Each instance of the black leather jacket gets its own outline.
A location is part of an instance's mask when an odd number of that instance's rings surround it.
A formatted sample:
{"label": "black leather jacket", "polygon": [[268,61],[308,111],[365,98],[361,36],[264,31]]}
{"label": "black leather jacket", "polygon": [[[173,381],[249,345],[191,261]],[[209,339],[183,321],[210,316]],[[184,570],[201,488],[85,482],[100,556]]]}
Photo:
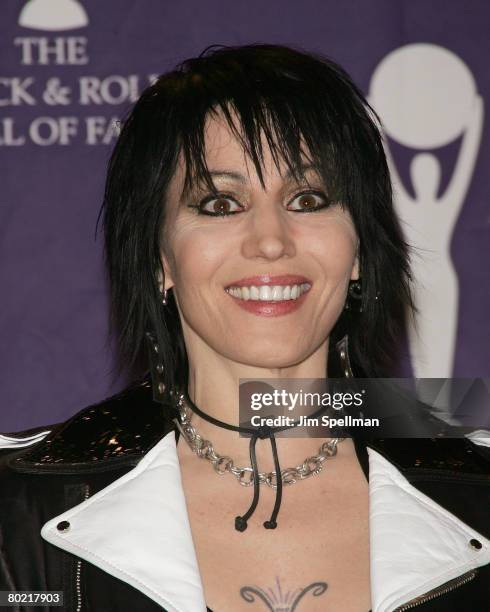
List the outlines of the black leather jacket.
{"label": "black leather jacket", "polygon": [[[142,458],[170,432],[176,430],[169,413],[153,400],[149,383],[143,382],[99,404],[85,408],[66,422],[9,435],[13,439],[31,438],[29,446],[21,447],[4,436],[4,445],[13,447],[0,449],[0,590],[55,590],[64,592],[64,610],[104,612],[152,612],[167,609],[139,589],[78,556],[45,541],[39,533],[46,522],[92,496],[135,468]],[[356,451],[360,462],[369,480],[368,449],[373,449],[392,464],[411,485],[448,511],[484,538],[490,538],[490,448],[476,445],[465,439],[421,439],[405,440],[387,439],[367,442],[356,441]],[[490,610],[490,564],[479,561],[462,576],[431,589],[406,605],[422,611],[479,612]],[[479,553],[488,555],[487,543],[472,537],[476,559]],[[28,608],[20,605],[11,610],[60,610],[59,606]],[[389,610],[373,604],[373,612]],[[183,609],[178,612],[201,612],[197,610]],[[48,436],[40,434],[50,429]]]}

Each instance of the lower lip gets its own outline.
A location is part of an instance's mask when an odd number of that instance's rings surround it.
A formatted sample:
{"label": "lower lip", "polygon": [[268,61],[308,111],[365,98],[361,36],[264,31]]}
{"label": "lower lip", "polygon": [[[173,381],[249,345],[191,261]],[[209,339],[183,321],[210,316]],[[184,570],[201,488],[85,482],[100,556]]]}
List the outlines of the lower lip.
{"label": "lower lip", "polygon": [[227,293],[239,307],[249,312],[258,316],[271,317],[286,315],[299,309],[305,300],[310,290],[310,289],[303,293],[296,300],[274,301],[244,300]]}

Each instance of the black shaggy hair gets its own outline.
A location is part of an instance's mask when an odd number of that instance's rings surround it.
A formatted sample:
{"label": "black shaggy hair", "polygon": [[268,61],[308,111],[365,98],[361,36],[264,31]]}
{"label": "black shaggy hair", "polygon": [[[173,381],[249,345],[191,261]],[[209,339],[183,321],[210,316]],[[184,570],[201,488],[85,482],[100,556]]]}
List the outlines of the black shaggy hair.
{"label": "black shaggy hair", "polygon": [[302,156],[306,153],[336,201],[349,210],[360,240],[360,274],[362,281],[362,313],[343,311],[330,335],[329,375],[334,371],[335,344],[347,332],[354,373],[359,376],[387,376],[407,312],[414,312],[408,250],[393,208],[391,183],[378,126],[379,120],[347,73],[335,63],[325,58],[283,46],[259,44],[237,47],[210,47],[198,57],[186,60],[146,89],[123,122],[120,135],[109,162],[104,201],[101,211],[103,217],[107,268],[111,287],[112,330],[117,333],[121,368],[148,368],[144,334],[151,330],[161,347],[165,386],[169,389],[187,384],[188,366],[179,315],[171,291],[168,307],[162,306],[157,279],[158,272],[162,269],[160,252],[166,215],[166,193],[181,153],[186,163],[186,188],[202,180],[213,190],[213,183],[206,166],[204,129],[206,121],[212,114],[221,113],[242,144],[262,181],[263,155],[260,138],[265,137],[277,164],[281,159],[294,176],[301,176]]}

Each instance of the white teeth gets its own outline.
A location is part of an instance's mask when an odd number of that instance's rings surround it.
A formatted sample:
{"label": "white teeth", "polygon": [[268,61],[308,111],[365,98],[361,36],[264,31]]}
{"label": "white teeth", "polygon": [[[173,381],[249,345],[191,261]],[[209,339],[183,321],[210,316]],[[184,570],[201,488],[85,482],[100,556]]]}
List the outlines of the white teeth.
{"label": "white teeth", "polygon": [[276,285],[272,286],[268,285],[241,287],[231,287],[227,289],[230,294],[238,299],[259,301],[284,301],[296,299],[311,288],[309,282],[297,285]]}
{"label": "white teeth", "polygon": [[251,286],[250,289],[250,299],[253,300],[259,300],[259,291],[257,287],[253,286]]}
{"label": "white teeth", "polygon": [[270,286],[265,285],[261,285],[259,289],[259,297],[260,301],[270,301],[272,297],[272,292]]}
{"label": "white teeth", "polygon": [[280,286],[273,286],[272,291],[272,296],[271,296],[273,301],[279,301],[283,299],[283,292]]}

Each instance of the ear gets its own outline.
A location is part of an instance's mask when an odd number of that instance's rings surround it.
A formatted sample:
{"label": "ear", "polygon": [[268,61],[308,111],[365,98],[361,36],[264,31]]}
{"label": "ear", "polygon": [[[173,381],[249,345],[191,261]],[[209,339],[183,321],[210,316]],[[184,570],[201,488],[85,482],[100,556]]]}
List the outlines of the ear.
{"label": "ear", "polygon": [[168,290],[175,285],[170,269],[168,258],[162,253],[160,257],[161,265],[157,273],[157,280],[159,287],[159,289],[162,293],[164,289]]}
{"label": "ear", "polygon": [[351,276],[351,280],[359,280],[360,276],[360,263],[359,248],[359,244],[358,242],[357,246],[354,264],[353,265]]}

